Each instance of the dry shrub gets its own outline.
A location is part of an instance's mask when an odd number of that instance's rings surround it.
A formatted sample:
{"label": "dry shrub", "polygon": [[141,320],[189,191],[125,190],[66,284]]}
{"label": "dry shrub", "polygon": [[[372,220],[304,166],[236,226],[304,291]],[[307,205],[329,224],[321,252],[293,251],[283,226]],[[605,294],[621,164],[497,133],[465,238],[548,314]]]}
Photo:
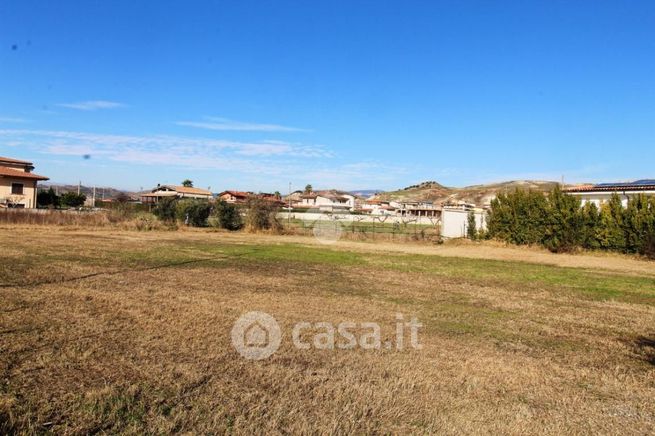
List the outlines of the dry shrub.
{"label": "dry shrub", "polygon": [[252,198],[248,203],[248,210],[246,220],[246,229],[250,232],[260,232],[265,231],[275,233],[281,233],[283,227],[277,217],[280,208],[275,204],[269,201],[259,198]]}
{"label": "dry shrub", "polygon": [[5,209],[0,211],[0,224],[17,225],[48,225],[82,227],[117,227],[127,230],[138,230],[142,231],[163,229],[168,228],[150,213],[132,213],[120,210],[98,211],[56,210],[35,210]]}

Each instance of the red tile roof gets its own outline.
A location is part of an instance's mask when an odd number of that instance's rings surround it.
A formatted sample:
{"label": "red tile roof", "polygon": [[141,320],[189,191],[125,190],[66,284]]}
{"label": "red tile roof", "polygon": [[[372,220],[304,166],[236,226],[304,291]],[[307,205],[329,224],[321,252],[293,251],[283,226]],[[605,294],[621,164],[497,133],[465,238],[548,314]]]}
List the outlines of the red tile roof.
{"label": "red tile roof", "polygon": [[563,189],[563,192],[575,193],[578,192],[597,192],[599,191],[606,192],[639,191],[655,190],[655,184],[650,185],[646,184],[623,184],[619,185],[582,185]]}
{"label": "red tile roof", "polygon": [[173,185],[160,185],[151,192],[156,192],[161,191],[167,189],[174,191],[181,194],[189,194],[200,195],[213,196],[211,191],[199,188]]}
{"label": "red tile roof", "polygon": [[18,178],[34,180],[48,180],[50,178],[36,174],[10,168],[0,167],[0,176]]}
{"label": "red tile roof", "polygon": [[219,195],[219,197],[224,195],[227,194],[228,194],[237,198],[247,198],[251,195],[249,194],[251,193],[239,191],[232,191],[228,190],[228,191],[221,192]]}
{"label": "red tile roof", "polygon": [[0,156],[0,162],[11,163],[17,164],[21,164],[32,165],[32,162],[5,157]]}

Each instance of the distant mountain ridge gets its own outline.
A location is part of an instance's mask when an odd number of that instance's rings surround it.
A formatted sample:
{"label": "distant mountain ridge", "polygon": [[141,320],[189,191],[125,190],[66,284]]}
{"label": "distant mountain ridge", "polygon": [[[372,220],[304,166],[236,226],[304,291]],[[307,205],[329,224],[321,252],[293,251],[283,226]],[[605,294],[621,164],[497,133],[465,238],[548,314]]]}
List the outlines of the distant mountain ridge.
{"label": "distant mountain ridge", "polygon": [[366,189],[364,190],[359,190],[349,191],[348,193],[356,197],[364,198],[368,198],[370,197],[385,192],[382,190],[370,189]]}
{"label": "distant mountain ridge", "polygon": [[[121,194],[125,194],[129,196],[134,195],[134,192],[108,187],[96,187],[96,199],[106,198],[105,199],[113,198]],[[51,186],[60,195],[67,192],[78,192],[78,185],[50,183],[47,182],[39,184],[39,190],[48,190]],[[93,196],[93,187],[82,185],[79,188],[81,193],[85,195],[88,199]]]}

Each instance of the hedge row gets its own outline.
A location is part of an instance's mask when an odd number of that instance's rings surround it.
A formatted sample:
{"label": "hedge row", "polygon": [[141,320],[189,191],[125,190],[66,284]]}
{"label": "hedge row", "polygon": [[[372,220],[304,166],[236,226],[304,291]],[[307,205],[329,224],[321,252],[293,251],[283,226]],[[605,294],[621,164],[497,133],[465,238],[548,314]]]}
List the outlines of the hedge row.
{"label": "hedge row", "polygon": [[488,218],[488,237],[516,244],[540,244],[554,252],[571,251],[578,248],[610,250],[626,253],[635,253],[655,257],[655,197],[635,196],[628,203],[628,207],[623,207],[619,196],[615,194],[599,208],[594,203],[588,203],[582,206],[579,198],[565,193],[558,187],[546,195],[539,192],[518,190],[512,193],[499,195],[492,203]]}

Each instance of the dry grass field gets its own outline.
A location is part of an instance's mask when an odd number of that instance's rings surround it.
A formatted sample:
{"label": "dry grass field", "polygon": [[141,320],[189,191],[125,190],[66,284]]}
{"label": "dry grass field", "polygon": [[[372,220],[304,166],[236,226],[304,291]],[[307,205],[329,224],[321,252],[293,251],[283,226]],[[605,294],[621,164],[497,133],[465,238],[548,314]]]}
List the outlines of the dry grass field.
{"label": "dry grass field", "polygon": [[[646,434],[655,432],[655,264],[616,256],[556,256],[541,252],[490,247],[395,246],[349,242],[324,247],[302,238],[184,231],[172,232],[87,231],[43,226],[15,228],[0,228],[0,433],[302,433],[497,433],[526,434],[598,433]],[[386,339],[393,334],[396,313],[417,317],[424,326],[419,332],[422,350],[300,350],[293,347],[290,331],[296,322],[378,322]],[[275,316],[284,331],[281,349],[267,360],[247,361],[231,347],[230,328],[242,313],[255,310]]]}

